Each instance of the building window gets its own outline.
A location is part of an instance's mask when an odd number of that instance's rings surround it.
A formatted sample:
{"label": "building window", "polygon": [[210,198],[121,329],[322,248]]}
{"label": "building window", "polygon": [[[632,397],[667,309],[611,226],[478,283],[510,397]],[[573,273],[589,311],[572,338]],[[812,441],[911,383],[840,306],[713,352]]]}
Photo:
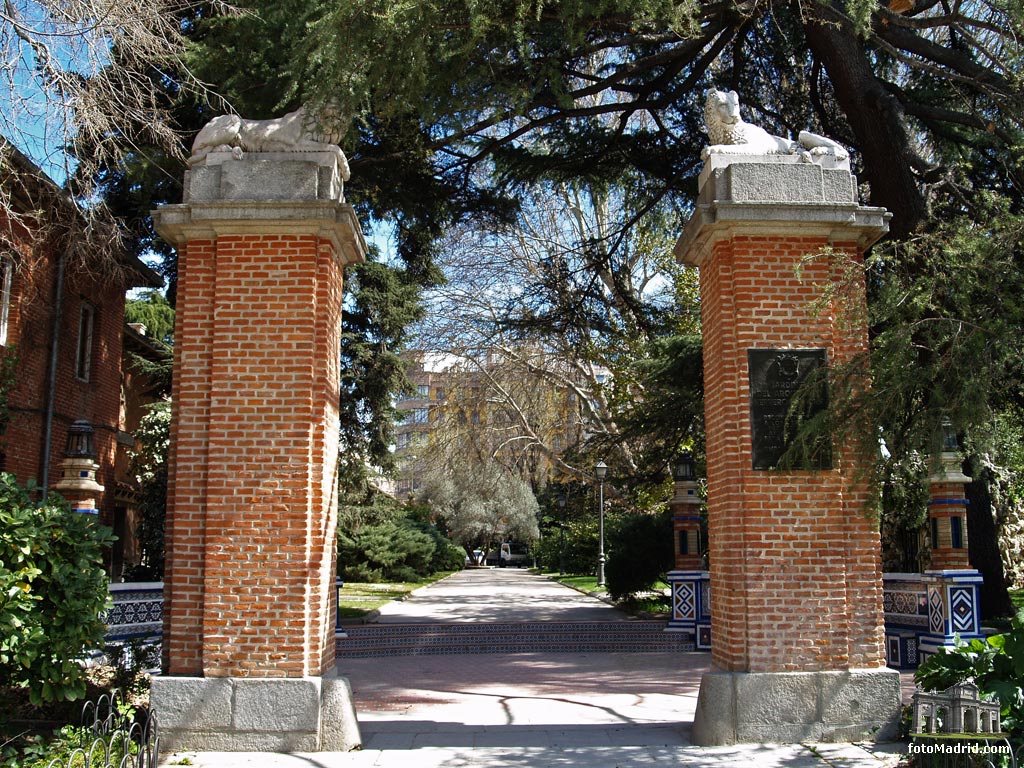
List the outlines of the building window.
{"label": "building window", "polygon": [[429,415],[429,409],[423,408],[412,410],[412,423],[421,424],[428,423]]}
{"label": "building window", "polygon": [[435,397],[437,401],[443,401],[445,398],[445,391],[443,387],[437,387],[435,391]]}
{"label": "building window", "polygon": [[417,396],[420,398],[429,398],[429,385],[425,384],[417,385]]}
{"label": "building window", "polygon": [[13,263],[7,255],[0,258],[0,345],[6,346],[8,341],[8,331],[9,311],[11,296],[11,290],[13,267]]}
{"label": "building window", "polygon": [[687,530],[678,530],[678,540],[679,555],[689,555],[689,539]]}
{"label": "building window", "polygon": [[89,381],[90,376],[95,310],[93,306],[87,302],[83,301],[80,307],[76,360],[76,377],[83,381]]}

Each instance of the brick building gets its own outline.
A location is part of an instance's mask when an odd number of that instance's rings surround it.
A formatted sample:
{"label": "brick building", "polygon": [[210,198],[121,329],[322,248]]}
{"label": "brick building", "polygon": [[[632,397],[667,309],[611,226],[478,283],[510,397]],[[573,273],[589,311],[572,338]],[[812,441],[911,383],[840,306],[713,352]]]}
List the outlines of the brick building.
{"label": "brick building", "polygon": [[122,404],[122,351],[126,289],[137,286],[160,287],[161,277],[128,253],[113,259],[88,253],[83,247],[83,216],[73,200],[16,148],[0,138],[0,257],[0,355],[5,362],[6,403],[10,418],[0,439],[0,469],[14,474],[22,484],[32,480],[39,486],[52,488],[61,475],[60,466],[72,422],[85,420],[93,427],[93,444],[98,465],[97,480],[105,489],[95,500],[101,521],[114,525],[115,465]]}

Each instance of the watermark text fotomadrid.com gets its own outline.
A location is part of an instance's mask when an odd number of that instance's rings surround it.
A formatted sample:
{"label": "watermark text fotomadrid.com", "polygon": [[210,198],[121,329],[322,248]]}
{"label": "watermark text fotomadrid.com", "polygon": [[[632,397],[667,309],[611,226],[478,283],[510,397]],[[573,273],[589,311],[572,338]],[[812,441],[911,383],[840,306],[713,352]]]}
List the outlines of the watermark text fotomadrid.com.
{"label": "watermark text fotomadrid.com", "polygon": [[985,755],[1011,755],[1011,746],[1004,744],[966,743],[962,742],[950,743],[922,743],[912,742],[909,746],[909,754]]}

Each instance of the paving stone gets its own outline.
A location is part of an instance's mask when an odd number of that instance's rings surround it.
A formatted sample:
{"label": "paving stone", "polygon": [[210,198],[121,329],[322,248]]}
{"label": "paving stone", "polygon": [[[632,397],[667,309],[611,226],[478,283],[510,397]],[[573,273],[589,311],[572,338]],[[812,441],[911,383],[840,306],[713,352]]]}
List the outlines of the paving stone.
{"label": "paving stone", "polygon": [[[708,748],[691,746],[688,737],[702,674],[710,668],[710,654],[686,651],[682,653],[533,653],[498,655],[424,656],[339,660],[339,672],[351,683],[364,741],[362,752],[295,755],[207,753],[193,756],[193,764],[202,768],[461,768],[727,768],[893,768],[895,755],[876,756],[862,745],[744,745]],[[436,613],[446,621],[474,621],[473,616],[497,615],[505,597],[503,583],[510,591],[508,614],[528,617],[526,594],[541,582],[526,571],[505,571],[491,580],[486,602],[474,590],[463,615],[451,607],[459,599],[449,579]],[[555,584],[555,590],[566,590],[565,606],[590,601],[597,610],[617,612],[594,599]],[[421,617],[433,614],[427,603],[435,587],[417,591],[415,612]],[[400,623],[403,601],[388,609],[388,616]],[[544,587],[542,605],[557,602],[549,587]]]}

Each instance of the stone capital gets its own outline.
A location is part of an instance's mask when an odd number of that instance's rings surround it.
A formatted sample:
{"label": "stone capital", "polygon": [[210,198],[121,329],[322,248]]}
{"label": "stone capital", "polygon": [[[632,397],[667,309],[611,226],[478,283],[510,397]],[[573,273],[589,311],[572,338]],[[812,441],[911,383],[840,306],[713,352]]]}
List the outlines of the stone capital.
{"label": "stone capital", "polygon": [[245,235],[260,236],[272,234],[311,235],[331,242],[341,266],[360,263],[365,260],[367,247],[352,205],[343,202],[324,200],[282,200],[272,201],[250,200],[226,201],[218,200],[164,206],[152,212],[155,229],[159,235],[177,248],[196,240],[214,240],[220,237]]}
{"label": "stone capital", "polygon": [[823,237],[829,242],[855,242],[863,251],[887,232],[890,214],[882,208],[863,206],[856,201],[856,178],[847,169],[803,162],[792,156],[726,156],[710,156],[700,177],[700,189],[695,210],[674,250],[677,261],[700,267],[718,241],[738,235],[776,235],[781,232],[798,237]]}

